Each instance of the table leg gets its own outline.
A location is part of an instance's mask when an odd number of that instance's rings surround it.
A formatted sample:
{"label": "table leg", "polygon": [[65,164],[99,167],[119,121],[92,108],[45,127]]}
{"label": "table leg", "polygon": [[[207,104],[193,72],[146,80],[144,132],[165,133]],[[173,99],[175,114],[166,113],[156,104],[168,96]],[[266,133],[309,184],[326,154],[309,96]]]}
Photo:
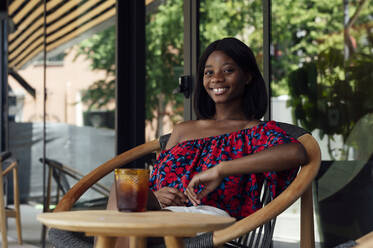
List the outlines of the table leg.
{"label": "table leg", "polygon": [[145,248],[147,247],[146,240],[147,242],[146,238],[142,237],[140,237],[130,236],[129,241],[130,246],[128,247],[133,248]]}
{"label": "table leg", "polygon": [[166,246],[167,247],[183,248],[184,247],[183,238],[171,236],[165,236],[164,238]]}
{"label": "table leg", "polygon": [[110,248],[114,247],[116,239],[115,237],[102,236],[98,236],[96,243],[96,248]]}

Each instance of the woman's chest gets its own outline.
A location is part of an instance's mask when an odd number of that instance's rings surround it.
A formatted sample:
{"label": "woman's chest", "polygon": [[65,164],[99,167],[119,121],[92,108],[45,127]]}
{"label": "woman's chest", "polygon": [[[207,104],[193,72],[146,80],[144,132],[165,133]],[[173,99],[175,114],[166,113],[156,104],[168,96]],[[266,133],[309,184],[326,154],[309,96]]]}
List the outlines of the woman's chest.
{"label": "woman's chest", "polygon": [[184,131],[180,140],[181,141],[192,140],[209,137],[217,137],[223,135],[235,134],[241,131],[246,129],[250,126],[250,122],[244,121],[237,122],[227,121],[202,121],[200,122],[196,122],[188,127],[188,130]]}

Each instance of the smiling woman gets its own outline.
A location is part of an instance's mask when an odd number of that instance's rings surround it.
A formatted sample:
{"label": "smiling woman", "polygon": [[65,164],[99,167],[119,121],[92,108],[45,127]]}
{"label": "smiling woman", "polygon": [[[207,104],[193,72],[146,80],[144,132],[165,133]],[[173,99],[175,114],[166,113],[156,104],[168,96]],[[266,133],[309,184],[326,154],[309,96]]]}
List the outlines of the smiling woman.
{"label": "smiling woman", "polygon": [[259,208],[259,190],[265,178],[269,179],[273,183],[272,192],[275,196],[284,189],[293,179],[296,174],[298,166],[307,160],[302,146],[289,136],[274,122],[260,122],[259,120],[264,114],[267,104],[267,97],[263,79],[260,73],[251,49],[235,38],[226,38],[214,42],[209,45],[201,57],[198,68],[198,80],[195,93],[195,110],[199,120],[180,123],[174,129],[165,150],[160,155],[156,163],[150,180],[153,191],[163,205],[196,205],[201,204],[213,206],[223,209],[236,218],[242,218],[254,212]]}
{"label": "smiling woman", "polygon": [[[267,181],[272,197],[278,196],[293,180],[297,173],[299,165],[306,163],[307,159],[303,146],[293,138],[289,136],[275,121],[261,122],[267,106],[267,97],[264,82],[250,48],[240,41],[234,38],[226,38],[214,42],[209,45],[201,57],[198,68],[198,80],[195,91],[195,111],[199,120],[182,122],[175,126],[165,150],[161,152],[154,166],[150,180],[150,187],[163,207],[174,206],[194,206],[202,204],[218,208],[227,212],[230,216],[241,219],[261,208],[260,191],[265,180]],[[108,206],[115,207],[115,203]]]}
{"label": "smiling woman", "polygon": [[[195,95],[194,108],[199,119],[212,119],[218,111],[222,114],[231,111],[226,111],[217,106],[220,101],[214,103],[214,97],[209,93],[213,92],[215,96],[224,96],[226,91],[232,97],[236,99],[235,103],[231,102],[228,106],[233,109],[239,108],[244,115],[240,118],[249,119],[260,119],[266,111],[268,98],[266,92],[264,81],[257,64],[252,50],[242,42],[234,38],[226,38],[211,43],[206,49],[199,60],[198,71],[198,82],[195,91]],[[236,101],[240,99],[241,103]]]}

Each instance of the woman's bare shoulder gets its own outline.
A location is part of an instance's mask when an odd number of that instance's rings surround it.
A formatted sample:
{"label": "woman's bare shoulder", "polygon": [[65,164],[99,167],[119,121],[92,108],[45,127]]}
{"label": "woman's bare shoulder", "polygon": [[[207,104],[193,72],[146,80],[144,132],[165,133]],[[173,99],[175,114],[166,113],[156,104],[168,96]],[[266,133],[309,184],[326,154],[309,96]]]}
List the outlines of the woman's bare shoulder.
{"label": "woman's bare shoulder", "polygon": [[204,121],[200,120],[190,120],[188,121],[184,121],[177,124],[176,127],[179,129],[185,130],[186,129],[194,128],[201,125]]}
{"label": "woman's bare shoulder", "polygon": [[197,128],[201,127],[202,124],[200,120],[189,120],[191,121],[186,121],[176,124],[174,127],[170,137],[167,143],[166,149],[169,149],[176,145],[180,142],[185,140],[186,138],[190,136],[190,132],[194,132]]}

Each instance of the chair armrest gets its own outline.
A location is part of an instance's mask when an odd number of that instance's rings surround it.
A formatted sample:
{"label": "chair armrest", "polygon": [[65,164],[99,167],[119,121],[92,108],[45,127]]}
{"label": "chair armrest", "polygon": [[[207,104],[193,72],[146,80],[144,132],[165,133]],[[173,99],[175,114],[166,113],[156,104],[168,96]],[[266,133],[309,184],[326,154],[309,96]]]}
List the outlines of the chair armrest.
{"label": "chair armrest", "polygon": [[356,248],[365,248],[372,247],[373,245],[373,231],[356,240],[357,245]]}
{"label": "chair armrest", "polygon": [[301,197],[301,210],[300,231],[300,247],[315,247],[314,231],[313,210],[313,200],[312,183],[311,183]]}

